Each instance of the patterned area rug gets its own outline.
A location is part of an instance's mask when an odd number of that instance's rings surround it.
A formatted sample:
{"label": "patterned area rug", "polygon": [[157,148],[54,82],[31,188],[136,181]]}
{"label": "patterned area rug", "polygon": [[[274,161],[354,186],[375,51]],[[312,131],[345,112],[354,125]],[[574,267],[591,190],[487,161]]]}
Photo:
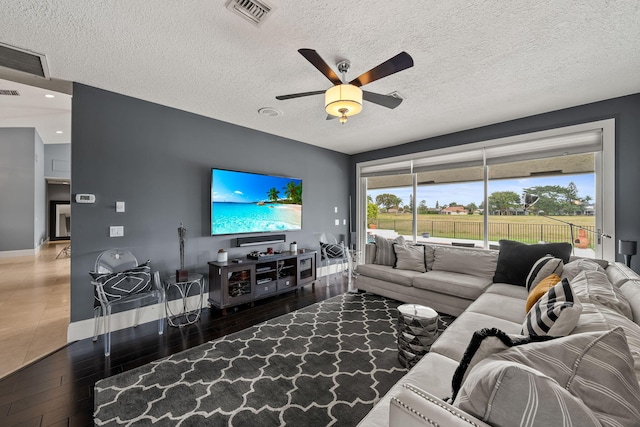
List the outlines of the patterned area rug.
{"label": "patterned area rug", "polygon": [[313,426],[352,426],[357,424],[383,395],[408,371],[398,363],[395,331],[398,302],[366,293],[347,293],[239,332],[97,382],[95,386],[95,425],[226,426],[276,426],[280,425]]}

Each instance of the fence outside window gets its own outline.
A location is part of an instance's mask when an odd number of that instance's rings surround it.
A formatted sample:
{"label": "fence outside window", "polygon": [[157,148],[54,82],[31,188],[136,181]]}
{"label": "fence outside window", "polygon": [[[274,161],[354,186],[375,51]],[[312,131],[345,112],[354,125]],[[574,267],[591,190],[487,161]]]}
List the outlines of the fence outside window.
{"label": "fence outside window", "polygon": [[[527,243],[550,242],[571,242],[571,226],[562,223],[556,224],[515,223],[495,222],[490,222],[488,237],[489,241],[497,241],[503,239],[512,240]],[[484,222],[448,221],[426,220],[417,220],[417,231],[418,237],[427,232],[432,238],[462,239],[484,241]],[[372,222],[380,229],[391,229],[401,235],[412,235],[412,221],[403,219],[380,219]],[[587,232],[587,238],[591,241],[589,247],[594,249],[593,234]],[[595,227],[589,226],[583,226],[586,230],[595,231]],[[574,239],[578,237],[578,228],[574,227]]]}

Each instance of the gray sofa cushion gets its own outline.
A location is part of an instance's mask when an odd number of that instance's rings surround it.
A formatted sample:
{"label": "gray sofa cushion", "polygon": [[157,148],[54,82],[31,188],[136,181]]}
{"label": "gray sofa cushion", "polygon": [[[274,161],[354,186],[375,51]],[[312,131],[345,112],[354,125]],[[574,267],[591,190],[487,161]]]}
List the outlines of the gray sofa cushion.
{"label": "gray sofa cushion", "polygon": [[403,270],[393,269],[393,267],[374,264],[362,264],[357,267],[357,271],[361,275],[378,279],[384,281],[408,287],[412,286],[413,278],[424,273],[408,270]]}
{"label": "gray sofa cushion", "polygon": [[498,253],[495,251],[472,249],[454,248],[445,246],[436,246],[434,253],[435,258],[432,269],[435,271],[445,271],[459,273],[491,279],[495,273],[498,257]]}
{"label": "gray sofa cushion", "polygon": [[417,271],[423,273],[427,271],[426,264],[425,247],[421,245],[408,245],[394,244],[393,247],[396,258],[396,261],[393,267],[396,269]]}
{"label": "gray sofa cushion", "polygon": [[455,295],[465,299],[474,300],[479,297],[482,293],[491,283],[490,278],[471,276],[467,274],[457,273],[454,272],[433,270],[429,272],[415,277],[413,281],[413,286],[420,289],[429,290],[445,294]]}
{"label": "gray sofa cushion", "polygon": [[516,323],[507,320],[499,319],[492,315],[484,314],[476,312],[469,312],[468,310],[463,313],[444,331],[440,337],[432,346],[430,352],[434,352],[445,356],[451,359],[457,363],[461,360],[475,331],[484,328],[497,328],[509,334],[519,334],[522,326],[521,322]]}
{"label": "gray sofa cushion", "polygon": [[609,268],[605,270],[609,279],[615,286],[620,287],[624,283],[629,280],[637,280],[638,276],[635,272],[624,264],[618,262],[615,264],[617,268]]}
{"label": "gray sofa cushion", "polygon": [[633,321],[640,324],[640,280],[629,280],[624,283],[620,288],[621,291],[626,298],[630,305],[632,312],[633,317],[632,318]]}

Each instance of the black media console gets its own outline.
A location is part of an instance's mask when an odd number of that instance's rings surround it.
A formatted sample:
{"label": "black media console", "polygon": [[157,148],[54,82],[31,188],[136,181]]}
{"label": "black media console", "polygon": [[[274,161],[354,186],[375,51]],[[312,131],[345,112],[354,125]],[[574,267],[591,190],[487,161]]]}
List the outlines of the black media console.
{"label": "black media console", "polygon": [[209,296],[209,303],[216,308],[222,309],[225,315],[227,308],[247,303],[252,303],[256,300],[273,296],[286,292],[295,291],[309,284],[315,285],[316,275],[316,250],[303,249],[297,252],[284,252],[277,254],[260,257],[256,259],[244,258],[238,263],[231,260],[224,262],[209,261],[209,279],[210,283]]}

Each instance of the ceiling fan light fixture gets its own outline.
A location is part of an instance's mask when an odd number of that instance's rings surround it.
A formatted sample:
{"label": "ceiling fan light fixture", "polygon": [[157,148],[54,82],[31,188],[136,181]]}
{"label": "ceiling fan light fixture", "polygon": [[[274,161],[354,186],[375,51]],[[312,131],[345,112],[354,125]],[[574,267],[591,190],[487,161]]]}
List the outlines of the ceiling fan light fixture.
{"label": "ceiling fan light fixture", "polygon": [[325,109],[328,114],[333,116],[340,117],[343,124],[346,120],[346,117],[356,115],[362,111],[362,106],[363,94],[361,89],[356,86],[348,84],[340,84],[332,87],[325,92]]}

